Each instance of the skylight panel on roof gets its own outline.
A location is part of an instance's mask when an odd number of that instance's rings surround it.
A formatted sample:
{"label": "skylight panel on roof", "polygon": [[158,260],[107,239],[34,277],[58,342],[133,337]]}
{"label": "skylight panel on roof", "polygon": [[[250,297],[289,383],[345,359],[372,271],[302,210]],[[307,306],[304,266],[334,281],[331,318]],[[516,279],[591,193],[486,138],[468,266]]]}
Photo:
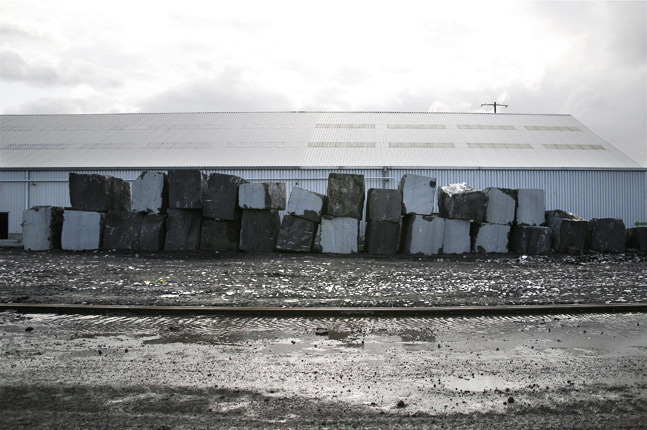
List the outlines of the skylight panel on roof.
{"label": "skylight panel on roof", "polygon": [[5,150],[62,150],[66,149],[72,145],[68,144],[8,144],[1,148],[0,149]]}
{"label": "skylight panel on roof", "polygon": [[604,146],[597,144],[542,144],[546,149],[555,150],[607,150]]}
{"label": "skylight panel on roof", "polygon": [[448,142],[389,142],[389,148],[429,148],[434,149],[451,148],[455,148],[454,143]]}
{"label": "skylight panel on roof", "polygon": [[329,148],[333,147],[344,148],[373,148],[376,146],[375,142],[309,142],[307,147],[324,148]]}
{"label": "skylight panel on roof", "polygon": [[458,124],[457,127],[458,129],[473,130],[516,130],[514,126],[510,125],[488,125],[478,124],[474,125],[466,124]]}
{"label": "skylight panel on roof", "polygon": [[83,144],[77,149],[90,150],[102,150],[107,149],[105,150],[116,149],[136,149],[137,147],[135,144],[130,142],[126,143],[127,142],[115,143],[104,142],[100,143],[89,143]]}
{"label": "skylight panel on roof", "polygon": [[349,129],[358,128],[373,129],[375,128],[375,124],[346,124],[326,123],[319,123],[315,125],[315,128],[351,128]]}
{"label": "skylight panel on roof", "polygon": [[274,141],[263,141],[265,142],[257,141],[230,141],[223,147],[228,148],[295,148],[300,147],[303,145],[298,142]]}
{"label": "skylight panel on roof", "polygon": [[535,131],[581,131],[578,127],[562,126],[526,126],[524,127],[528,130]]}
{"label": "skylight panel on roof", "polygon": [[387,124],[387,129],[446,129],[446,126],[443,124]]}
{"label": "skylight panel on roof", "polygon": [[467,143],[469,148],[478,149],[521,149],[525,150],[530,149],[535,149],[529,144],[504,143]]}

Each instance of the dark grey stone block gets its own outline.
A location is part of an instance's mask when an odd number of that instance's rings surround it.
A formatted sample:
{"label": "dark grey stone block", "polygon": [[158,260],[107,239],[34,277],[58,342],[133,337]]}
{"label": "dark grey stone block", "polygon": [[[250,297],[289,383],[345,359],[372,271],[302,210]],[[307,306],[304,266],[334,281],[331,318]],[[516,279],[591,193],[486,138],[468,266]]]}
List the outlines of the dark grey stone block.
{"label": "dark grey stone block", "polygon": [[440,188],[438,192],[438,197],[439,213],[441,217],[451,219],[457,219],[477,221],[478,222],[484,220],[485,212],[486,196],[484,192],[476,190],[465,183],[451,184]]}
{"label": "dark grey stone block", "polygon": [[587,244],[590,249],[594,251],[607,253],[621,253],[625,252],[625,226],[623,220],[614,218],[595,218],[590,221],[590,228],[587,240]]}
{"label": "dark grey stone block", "polygon": [[385,189],[378,189],[372,188],[368,190],[366,220],[368,221],[385,222],[391,222],[398,223],[401,221],[402,203],[402,196],[399,190]]}
{"label": "dark grey stone block", "polygon": [[246,183],[239,186],[239,206],[244,209],[263,210],[273,209],[274,210],[284,210],[286,207],[286,188],[285,183]]}
{"label": "dark grey stone block", "polygon": [[486,223],[479,223],[473,222],[470,227],[472,253],[507,253],[509,240],[510,226],[506,225]]}
{"label": "dark grey stone block", "polygon": [[359,223],[358,219],[350,217],[334,217],[327,215],[323,215],[321,221],[321,237],[320,241],[321,251],[324,253],[349,254],[358,252],[359,234]]}
{"label": "dark grey stone block", "polygon": [[63,216],[64,208],[57,206],[36,206],[23,212],[22,233],[23,231],[23,246],[25,250],[37,251],[40,250],[61,249],[61,236],[63,224]]}
{"label": "dark grey stone block", "polygon": [[550,252],[552,239],[551,229],[548,227],[534,226],[512,226],[509,246],[510,250],[517,254],[524,255],[535,255],[544,254]]}
{"label": "dark grey stone block", "polygon": [[141,173],[139,177],[132,183],[132,210],[138,212],[153,212],[164,213],[168,207],[168,184],[167,175],[162,172],[145,171]]}
{"label": "dark grey stone block", "polygon": [[202,214],[201,210],[168,209],[166,225],[167,228],[164,247],[164,251],[174,251],[195,250],[199,249],[200,245],[202,218]]}
{"label": "dark grey stone block", "polygon": [[105,214],[100,212],[81,211],[65,209],[63,214],[64,218],[61,239],[61,248],[67,250],[95,250],[101,248],[105,218]]}
{"label": "dark grey stone block", "polygon": [[402,252],[411,255],[419,254],[426,255],[436,255],[442,252],[445,219],[437,216],[413,214],[403,217],[403,222],[401,244]]}
{"label": "dark grey stone block", "polygon": [[240,220],[242,213],[242,209],[238,206],[239,186],[248,182],[242,178],[232,175],[214,173],[209,176],[203,202],[203,214],[205,217],[214,218],[222,220]]}
{"label": "dark grey stone block", "polygon": [[545,214],[546,210],[545,195],[545,191],[542,189],[518,189],[516,192],[516,200],[517,202],[515,220],[516,224],[521,225],[541,225],[545,223]]}
{"label": "dark grey stone block", "polygon": [[243,211],[239,246],[240,250],[251,253],[266,253],[274,251],[279,233],[281,222],[278,212],[274,210],[250,210],[248,209]]}
{"label": "dark grey stone block", "polygon": [[106,216],[103,237],[103,248],[109,249],[130,250],[138,250],[141,230],[142,225],[145,215],[139,212],[109,211]]}
{"label": "dark grey stone block", "polygon": [[330,173],[328,179],[328,185],[327,192],[328,200],[327,215],[338,217],[353,218],[362,220],[365,195],[364,175]]}
{"label": "dark grey stone block", "polygon": [[643,252],[647,252],[647,227],[639,227],[635,228],[630,228],[626,230],[626,248],[634,249]]}
{"label": "dark grey stone block", "polygon": [[470,223],[468,220],[456,219],[444,219],[443,244],[443,254],[460,254],[469,253],[471,249],[470,227]]}
{"label": "dark grey stone block", "polygon": [[434,201],[436,193],[436,178],[417,175],[404,175],[401,179],[399,186],[399,190],[402,195],[402,215],[411,214],[431,215],[434,208]]}
{"label": "dark grey stone block", "polygon": [[401,224],[397,222],[389,222],[369,221],[366,225],[366,237],[364,250],[367,254],[380,255],[394,255],[398,252],[399,246]]}
{"label": "dark grey stone block", "polygon": [[207,219],[202,222],[201,239],[201,249],[205,250],[221,252],[229,252],[238,251],[239,245],[241,226],[241,221],[216,220]]}
{"label": "dark grey stone block", "polygon": [[315,237],[317,230],[317,223],[310,220],[290,215],[284,215],[277,241],[276,249],[281,251],[296,252],[311,252],[313,247]]}
{"label": "dark grey stone block", "polygon": [[149,213],[144,216],[140,233],[139,244],[139,249],[143,251],[159,251],[163,250],[166,236],[166,217],[167,216],[155,213]]}
{"label": "dark grey stone block", "polygon": [[110,176],[94,174],[83,174],[69,173],[69,189],[71,206],[74,210],[102,212],[113,211],[129,211],[131,208],[131,202],[130,185],[124,180]]}
{"label": "dark grey stone block", "polygon": [[327,205],[327,196],[323,195],[297,187],[293,187],[290,196],[287,207],[287,214],[321,223],[321,217]]}
{"label": "dark grey stone block", "polygon": [[552,249],[556,252],[561,253],[580,254],[584,251],[589,224],[586,220],[575,215],[561,210],[545,211],[545,221],[547,226],[551,229],[552,235]]}
{"label": "dark grey stone block", "polygon": [[511,225],[515,222],[516,199],[516,190],[501,188],[497,188],[491,187],[484,190],[486,197],[486,208],[484,221],[488,223],[506,225]]}
{"label": "dark grey stone block", "polygon": [[205,175],[200,170],[168,170],[168,177],[169,203],[169,208],[184,209],[202,209],[202,201],[204,193],[207,187],[207,183]]}

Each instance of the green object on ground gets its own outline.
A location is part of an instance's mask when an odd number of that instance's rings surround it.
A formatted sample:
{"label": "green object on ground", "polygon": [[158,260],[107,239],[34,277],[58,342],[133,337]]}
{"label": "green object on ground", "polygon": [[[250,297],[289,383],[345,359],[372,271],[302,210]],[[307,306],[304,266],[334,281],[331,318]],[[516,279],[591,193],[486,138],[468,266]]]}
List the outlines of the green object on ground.
{"label": "green object on ground", "polygon": [[647,222],[635,222],[635,225],[636,227],[647,226]]}

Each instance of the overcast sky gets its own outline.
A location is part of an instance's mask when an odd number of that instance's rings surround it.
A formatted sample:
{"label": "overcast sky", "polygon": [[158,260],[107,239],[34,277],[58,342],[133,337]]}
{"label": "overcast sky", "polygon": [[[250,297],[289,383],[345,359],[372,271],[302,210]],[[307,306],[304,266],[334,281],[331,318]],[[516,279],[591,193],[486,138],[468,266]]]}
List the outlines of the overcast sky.
{"label": "overcast sky", "polygon": [[508,103],[507,113],[569,113],[641,164],[647,167],[647,2],[398,1],[208,1],[176,0],[170,1],[0,0],[0,113],[83,113],[288,110],[348,110],[482,112],[481,103]]}

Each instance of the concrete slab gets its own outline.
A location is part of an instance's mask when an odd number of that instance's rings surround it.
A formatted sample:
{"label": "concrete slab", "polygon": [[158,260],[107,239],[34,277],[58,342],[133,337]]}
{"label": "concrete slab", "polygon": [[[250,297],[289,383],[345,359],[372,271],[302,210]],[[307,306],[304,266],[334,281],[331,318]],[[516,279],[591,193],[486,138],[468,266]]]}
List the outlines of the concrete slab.
{"label": "concrete slab", "polygon": [[140,212],[110,211],[106,215],[104,229],[102,247],[106,249],[133,250],[139,250],[140,246],[139,244],[142,225],[145,214]]}
{"label": "concrete slab", "polygon": [[545,218],[547,226],[551,229],[552,235],[552,249],[556,252],[573,254],[577,255],[583,252],[585,247],[587,234],[590,227],[588,221],[573,214],[560,210],[553,210],[545,212]]}
{"label": "concrete slab", "polygon": [[242,215],[242,211],[238,204],[239,186],[248,182],[239,176],[214,173],[209,176],[206,189],[203,200],[203,216],[223,220],[240,220]]}
{"label": "concrete slab", "polygon": [[400,234],[401,226],[399,222],[379,221],[368,221],[366,225],[366,237],[364,249],[364,253],[375,255],[395,255],[399,249]]}
{"label": "concrete slab", "polygon": [[517,225],[524,225],[537,226],[545,223],[545,214],[546,210],[545,193],[544,189],[518,189],[516,194],[517,198],[516,215],[515,221]]}
{"label": "concrete slab", "polygon": [[522,226],[513,226],[511,232],[509,246],[510,250],[515,253],[521,255],[536,255],[549,253],[551,249],[552,233],[550,227],[520,225]]}
{"label": "concrete slab", "polygon": [[508,253],[508,247],[510,230],[510,226],[506,225],[486,223],[471,223],[470,229],[472,253]]}
{"label": "concrete slab", "polygon": [[434,215],[428,215],[411,214],[404,217],[403,222],[402,247],[403,253],[411,255],[421,254],[424,255],[437,255],[442,253],[443,245],[444,225],[445,219]]}
{"label": "concrete slab", "polygon": [[174,251],[197,250],[200,246],[202,219],[202,210],[174,209],[168,209],[167,214],[166,226],[167,228],[164,246],[164,251]]}
{"label": "concrete slab", "polygon": [[312,251],[313,246],[318,224],[314,221],[286,214],[283,218],[276,246],[276,250],[290,252],[303,252],[308,253]]}
{"label": "concrete slab", "polygon": [[74,210],[85,211],[105,212],[110,211],[129,211],[131,208],[131,202],[130,185],[124,180],[110,176],[94,174],[83,174],[69,173],[69,189],[71,206]]}
{"label": "concrete slab", "polygon": [[293,187],[290,196],[287,207],[287,214],[306,219],[319,223],[321,222],[321,216],[327,205],[327,196],[323,195],[298,187]]}
{"label": "concrete slab", "polygon": [[471,248],[470,227],[470,223],[468,220],[454,219],[444,219],[443,244],[443,254],[460,254],[469,253]]}
{"label": "concrete slab", "polygon": [[516,190],[501,188],[490,187],[485,189],[484,192],[486,196],[486,208],[484,221],[488,223],[506,225],[511,225],[515,222],[516,199]]}
{"label": "concrete slab", "polygon": [[237,221],[205,219],[202,224],[201,237],[201,242],[200,247],[204,250],[220,252],[231,252],[238,251],[240,238],[241,222]]}
{"label": "concrete slab", "polygon": [[144,216],[140,233],[139,242],[139,249],[143,251],[160,251],[164,249],[164,246],[166,234],[166,216],[161,214],[153,213],[149,213]]}
{"label": "concrete slab", "polygon": [[364,175],[330,173],[328,179],[328,187],[327,189],[328,203],[326,214],[335,217],[362,219],[365,194]]}
{"label": "concrete slab", "polygon": [[169,208],[182,209],[202,209],[202,202],[203,196],[207,187],[207,183],[206,176],[199,170],[177,170],[168,170]]}
{"label": "concrete slab", "polygon": [[349,254],[358,252],[359,230],[359,222],[357,218],[347,217],[334,217],[326,215],[322,217],[321,230],[321,240],[320,245],[323,253]]}
{"label": "concrete slab", "polygon": [[247,209],[243,211],[239,246],[240,250],[250,253],[266,253],[273,252],[275,248],[281,224],[280,216],[276,210],[253,210]]}
{"label": "concrete slab", "polygon": [[239,185],[239,206],[244,209],[265,210],[284,210],[286,207],[286,187],[284,182],[277,183],[247,183]]}
{"label": "concrete slab", "polygon": [[132,183],[132,211],[139,212],[153,212],[164,213],[168,207],[168,184],[167,175],[162,172],[146,171],[141,173],[139,177]]}
{"label": "concrete slab", "polygon": [[637,227],[635,228],[630,228],[626,230],[626,249],[633,249],[642,252],[647,252],[647,227]]}
{"label": "concrete slab", "polygon": [[401,180],[399,186],[399,190],[402,195],[402,215],[410,214],[431,215],[433,211],[434,207],[436,191],[436,178],[417,175],[404,175]]}
{"label": "concrete slab", "polygon": [[439,215],[444,218],[449,219],[455,219],[470,220],[479,222],[483,220],[485,213],[486,196],[484,192],[475,189],[465,183],[460,183],[456,184],[452,184],[439,188],[438,195]]}
{"label": "concrete slab", "polygon": [[63,222],[63,214],[64,208],[57,206],[36,206],[23,212],[22,233],[23,246],[25,250],[36,251],[42,250],[61,249],[61,237]]}
{"label": "concrete slab", "polygon": [[368,191],[366,217],[367,221],[384,222],[401,223],[402,214],[402,195],[399,190],[370,188]]}
{"label": "concrete slab", "polygon": [[606,253],[620,253],[625,252],[625,226],[623,220],[614,218],[595,218],[590,221],[590,228],[587,240],[587,244],[590,249],[594,251]]}
{"label": "concrete slab", "polygon": [[61,243],[62,249],[69,250],[95,250],[101,248],[105,218],[105,214],[98,212],[80,211],[65,209],[63,216],[64,218],[61,239]]}

